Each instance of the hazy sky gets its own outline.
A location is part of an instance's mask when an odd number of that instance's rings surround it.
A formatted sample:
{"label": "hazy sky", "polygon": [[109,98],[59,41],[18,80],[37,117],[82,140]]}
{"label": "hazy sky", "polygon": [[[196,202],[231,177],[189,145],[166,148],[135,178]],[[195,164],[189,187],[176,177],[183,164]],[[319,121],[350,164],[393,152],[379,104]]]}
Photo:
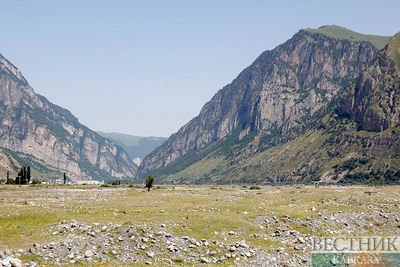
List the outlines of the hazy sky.
{"label": "hazy sky", "polygon": [[45,96],[52,102],[68,109],[84,124],[95,130],[118,132],[146,136],[168,136],[199,113],[201,108],[218,90],[231,81],[263,51],[270,49],[285,41],[302,28],[334,24],[347,27],[358,32],[381,35],[393,35],[400,30],[400,1],[321,1],[249,1],[217,0],[155,1],[111,0],[82,1],[0,0],[0,52],[22,71],[35,91]]}

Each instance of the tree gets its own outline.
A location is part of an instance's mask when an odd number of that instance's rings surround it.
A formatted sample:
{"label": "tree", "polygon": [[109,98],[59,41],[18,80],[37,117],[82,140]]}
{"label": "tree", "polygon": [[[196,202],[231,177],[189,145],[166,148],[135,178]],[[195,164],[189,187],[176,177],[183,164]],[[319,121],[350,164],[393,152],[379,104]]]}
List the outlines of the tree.
{"label": "tree", "polygon": [[27,182],[27,174],[26,167],[22,167],[24,168],[21,168],[19,175],[20,179],[19,177],[19,184],[26,184]]}
{"label": "tree", "polygon": [[64,183],[65,185],[67,180],[66,173],[64,173],[64,174]]}
{"label": "tree", "polygon": [[24,167],[20,170],[22,170],[21,183],[22,184],[26,184],[27,182],[27,176],[26,167]]}
{"label": "tree", "polygon": [[157,175],[148,175],[145,182],[145,187],[146,187],[149,192],[153,186],[156,176]]}
{"label": "tree", "polygon": [[19,185],[21,184],[22,180],[22,174],[23,176],[22,172],[22,168],[21,168],[17,175],[16,180],[15,178],[15,183]]}
{"label": "tree", "polygon": [[29,165],[27,168],[27,183],[29,184],[31,180],[31,170]]}
{"label": "tree", "polygon": [[9,174],[9,171],[7,171],[7,179],[8,181],[10,177],[9,176],[10,172]]}

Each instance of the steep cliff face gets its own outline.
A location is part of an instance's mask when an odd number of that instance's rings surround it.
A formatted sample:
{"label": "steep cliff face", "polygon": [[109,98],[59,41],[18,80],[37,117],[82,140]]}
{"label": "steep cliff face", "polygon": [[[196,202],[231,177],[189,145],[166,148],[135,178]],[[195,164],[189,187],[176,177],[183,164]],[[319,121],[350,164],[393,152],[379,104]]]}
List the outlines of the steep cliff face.
{"label": "steep cliff face", "polygon": [[113,177],[120,178],[133,178],[137,168],[131,161],[126,153],[112,142],[100,136],[83,125],[67,110],[51,103],[44,97],[35,93],[18,69],[0,54],[0,146],[18,152],[29,154],[66,173],[71,179],[88,178],[108,179]]}
{"label": "steep cliff face", "polygon": [[[372,44],[365,40],[354,41],[327,35],[323,31],[301,30],[288,41],[272,50],[263,53],[230,84],[221,89],[202,109],[200,114],[175,133],[161,146],[146,157],[140,166],[137,177],[142,176],[152,170],[165,166],[190,151],[200,149],[227,136],[239,127],[244,129],[243,136],[250,131],[268,134],[278,128],[284,133],[299,123],[305,117],[312,115],[322,107],[326,106],[332,98],[358,76],[370,63],[376,54],[377,48]],[[343,28],[337,29],[332,25],[326,29],[343,32]]]}
{"label": "steep cliff face", "polygon": [[380,51],[369,68],[363,72],[357,83],[348,90],[344,96],[340,99],[339,106],[339,110],[348,115],[357,121],[361,129],[372,131],[381,131],[395,127],[400,124],[400,66],[399,62],[400,46],[400,33],[398,33],[381,52]]}

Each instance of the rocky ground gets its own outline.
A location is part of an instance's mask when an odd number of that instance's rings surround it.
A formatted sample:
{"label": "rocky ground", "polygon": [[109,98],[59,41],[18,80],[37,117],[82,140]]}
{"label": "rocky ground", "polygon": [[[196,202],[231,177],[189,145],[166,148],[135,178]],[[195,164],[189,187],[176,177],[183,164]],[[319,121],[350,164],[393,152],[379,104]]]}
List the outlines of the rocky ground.
{"label": "rocky ground", "polygon": [[[328,188],[324,189],[302,188],[263,188],[259,190],[249,190],[243,187],[199,188],[160,188],[149,193],[142,189],[125,187],[108,189],[94,188],[87,189],[49,188],[0,189],[0,205],[3,211],[0,218],[0,266],[21,266],[95,264],[107,265],[126,264],[178,265],[185,264],[256,266],[309,266],[312,247],[312,238],[318,236],[370,236],[374,235],[395,236],[400,234],[399,188]],[[34,216],[41,218],[29,225],[28,220],[33,220]],[[21,225],[26,225],[25,229],[21,230]]]}

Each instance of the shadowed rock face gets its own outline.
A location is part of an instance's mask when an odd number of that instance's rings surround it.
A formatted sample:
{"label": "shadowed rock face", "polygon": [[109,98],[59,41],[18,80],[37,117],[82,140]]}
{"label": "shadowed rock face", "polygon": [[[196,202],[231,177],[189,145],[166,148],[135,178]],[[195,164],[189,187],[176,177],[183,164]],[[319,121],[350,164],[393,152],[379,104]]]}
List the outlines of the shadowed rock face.
{"label": "shadowed rock face", "polygon": [[202,148],[211,143],[227,136],[238,126],[262,133],[281,127],[283,132],[298,124],[295,122],[313,114],[322,107],[326,106],[334,96],[356,78],[369,65],[376,54],[376,49],[371,43],[364,41],[353,41],[331,38],[323,34],[302,30],[288,41],[272,50],[263,53],[230,84],[221,89],[202,109],[199,115],[185,125],[162,145],[144,159],[137,174],[138,178],[153,170],[166,165],[191,150]]}
{"label": "shadowed rock face", "polygon": [[400,33],[393,37],[387,46],[381,51],[378,54],[369,68],[363,72],[357,83],[348,90],[340,100],[339,105],[339,111],[346,115],[350,116],[358,122],[361,129],[371,131],[382,131],[386,129],[398,126],[400,123],[400,69],[398,65],[400,50],[399,52],[400,42]]}
{"label": "shadowed rock face", "polygon": [[129,158],[125,151],[118,147],[112,142],[100,136],[83,125],[67,110],[51,103],[43,96],[36,94],[16,67],[0,55],[0,147],[4,147],[14,151],[29,154],[40,159],[66,173],[71,179],[75,179],[88,177],[104,179],[111,178],[129,178],[134,177],[137,167]]}

